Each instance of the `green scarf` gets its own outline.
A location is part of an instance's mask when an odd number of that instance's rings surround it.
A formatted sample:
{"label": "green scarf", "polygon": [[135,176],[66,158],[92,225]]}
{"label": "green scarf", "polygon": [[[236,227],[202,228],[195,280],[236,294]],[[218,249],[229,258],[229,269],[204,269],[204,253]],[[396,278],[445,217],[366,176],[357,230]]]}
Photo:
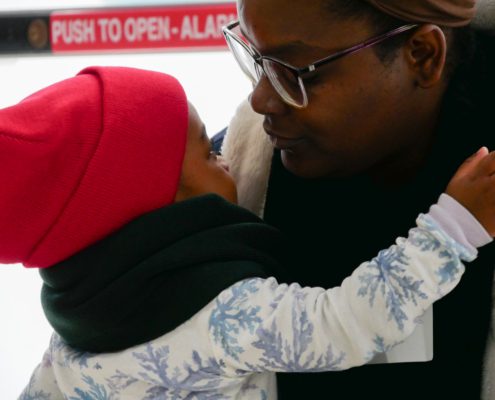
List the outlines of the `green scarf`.
{"label": "green scarf", "polygon": [[251,277],[281,276],[277,261],[281,253],[281,234],[249,212],[226,201],[215,195],[207,195],[171,205],[139,217],[118,231],[57,265],[39,271],[43,280],[42,303],[47,319],[66,343],[78,349],[91,352],[106,352],[117,351],[152,340],[172,330],[191,317],[218,295],[222,290],[240,280]]}

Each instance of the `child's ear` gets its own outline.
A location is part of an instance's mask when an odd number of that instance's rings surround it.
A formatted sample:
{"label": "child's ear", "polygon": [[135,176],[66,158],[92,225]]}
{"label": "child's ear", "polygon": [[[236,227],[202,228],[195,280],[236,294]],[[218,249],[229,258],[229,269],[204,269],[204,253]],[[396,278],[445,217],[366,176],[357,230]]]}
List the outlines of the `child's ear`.
{"label": "child's ear", "polygon": [[405,45],[405,52],[406,59],[414,75],[416,85],[422,88],[429,88],[441,82],[445,67],[447,48],[447,44],[445,35],[441,28],[433,24],[426,24],[417,28],[414,33]]}

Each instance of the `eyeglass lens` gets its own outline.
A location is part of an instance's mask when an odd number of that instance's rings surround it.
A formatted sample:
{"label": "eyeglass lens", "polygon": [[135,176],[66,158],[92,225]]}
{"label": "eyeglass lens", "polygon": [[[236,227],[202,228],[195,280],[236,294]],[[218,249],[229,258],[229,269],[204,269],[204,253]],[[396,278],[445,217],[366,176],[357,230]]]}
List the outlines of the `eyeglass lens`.
{"label": "eyeglass lens", "polygon": [[253,56],[247,48],[237,40],[242,40],[241,37],[235,38],[227,34],[227,41],[232,52],[243,71],[254,84],[258,82],[263,72],[264,71],[277,92],[286,102],[297,107],[305,105],[305,97],[300,79],[295,73],[281,64],[266,58],[262,59],[263,68],[255,61]]}
{"label": "eyeglass lens", "polygon": [[264,69],[270,81],[277,91],[286,102],[297,106],[301,106],[305,103],[303,91],[298,76],[292,71],[281,64],[268,59],[263,59],[263,65]]}
{"label": "eyeglass lens", "polygon": [[243,45],[241,45],[238,41],[234,39],[227,35],[227,41],[230,48],[235,58],[243,71],[254,84],[259,80],[259,76],[257,71],[256,64],[252,56]]}

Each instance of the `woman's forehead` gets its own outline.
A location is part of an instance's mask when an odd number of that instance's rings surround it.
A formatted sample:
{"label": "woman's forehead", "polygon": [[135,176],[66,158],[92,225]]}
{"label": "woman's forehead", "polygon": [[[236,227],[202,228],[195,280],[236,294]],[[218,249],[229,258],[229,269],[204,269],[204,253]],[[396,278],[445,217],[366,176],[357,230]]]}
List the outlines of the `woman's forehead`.
{"label": "woman's forehead", "polygon": [[299,37],[303,34],[307,27],[303,28],[294,24],[295,21],[318,22],[314,19],[319,19],[317,10],[320,0],[294,1],[268,0],[239,0],[239,17],[241,24],[247,31],[266,32],[289,35]]}
{"label": "woman's forehead", "polygon": [[239,0],[239,13],[240,29],[249,42],[262,54],[266,55],[279,56],[293,52],[317,50],[323,50],[329,52],[340,50],[347,45],[351,45],[365,37],[369,29],[364,22],[353,20],[348,21],[336,18],[321,4],[326,0],[287,1],[283,0]]}

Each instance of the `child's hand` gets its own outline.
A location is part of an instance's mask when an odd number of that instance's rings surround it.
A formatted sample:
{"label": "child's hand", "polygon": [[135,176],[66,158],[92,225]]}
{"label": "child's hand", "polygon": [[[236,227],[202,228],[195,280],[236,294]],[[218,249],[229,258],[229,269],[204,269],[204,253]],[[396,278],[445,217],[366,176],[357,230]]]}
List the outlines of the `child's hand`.
{"label": "child's hand", "polygon": [[487,148],[483,147],[476,153],[467,159],[459,168],[447,186],[446,193],[454,198],[471,212],[485,228],[492,237],[495,237],[495,152],[489,153]]}

